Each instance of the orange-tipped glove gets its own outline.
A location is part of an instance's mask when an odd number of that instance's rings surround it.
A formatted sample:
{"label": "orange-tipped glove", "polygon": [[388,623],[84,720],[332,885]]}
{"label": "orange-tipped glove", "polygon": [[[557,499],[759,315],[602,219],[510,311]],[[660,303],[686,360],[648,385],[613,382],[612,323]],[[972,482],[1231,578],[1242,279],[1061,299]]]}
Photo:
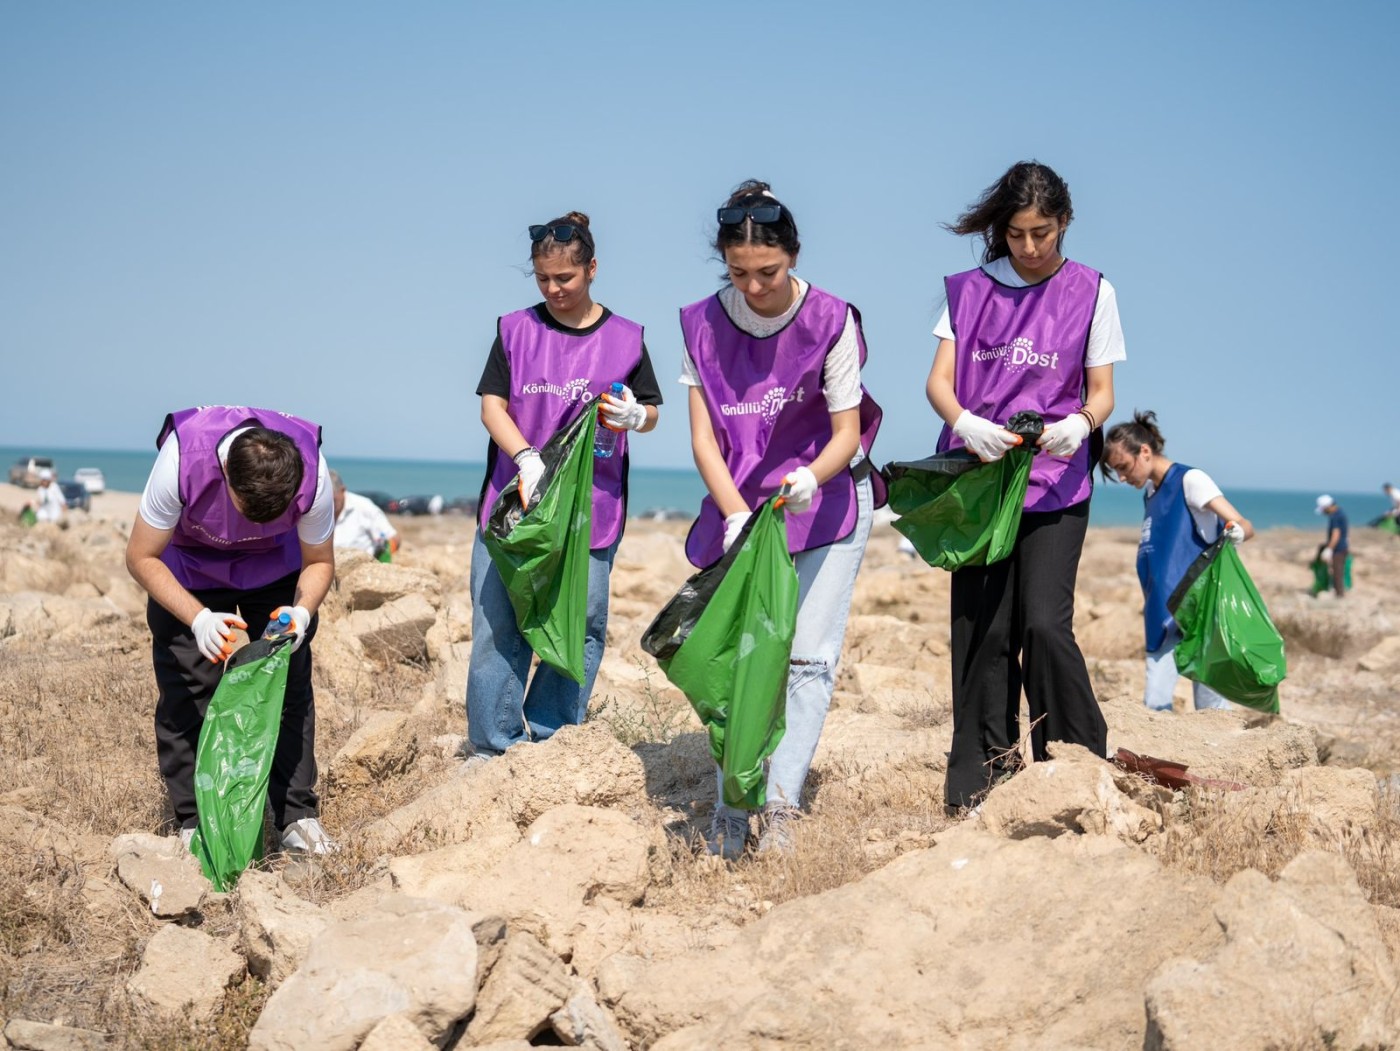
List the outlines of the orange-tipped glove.
{"label": "orange-tipped glove", "polygon": [[222,663],[233,653],[232,628],[247,629],[247,624],[234,613],[215,613],[206,607],[196,616],[191,626],[197,645],[202,655],[214,663]]}

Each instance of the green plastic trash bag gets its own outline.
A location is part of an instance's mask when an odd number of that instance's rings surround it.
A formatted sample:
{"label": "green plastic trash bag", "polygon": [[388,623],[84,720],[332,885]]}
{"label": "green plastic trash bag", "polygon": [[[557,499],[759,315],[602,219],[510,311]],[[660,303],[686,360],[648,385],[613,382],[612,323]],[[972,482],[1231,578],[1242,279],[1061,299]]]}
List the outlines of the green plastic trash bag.
{"label": "green plastic trash bag", "polygon": [[1174,649],[1178,672],[1211,688],[1235,703],[1265,712],[1279,712],[1278,685],[1286,676],[1284,642],[1232,543],[1224,535],[1198,556],[1166,603],[1184,637]]}
{"label": "green plastic trash bag", "polygon": [[209,705],[197,746],[194,785],[199,824],[189,846],[217,891],[227,890],[252,861],[262,858],[264,814],[268,783],[279,733],[291,648],[291,635],[251,642],[228,658],[220,683]]}
{"label": "green plastic trash bag", "polygon": [[717,563],[691,576],[643,634],[642,647],[656,658],[668,678],[685,694],[708,731],[711,752],[722,773],[722,801],[731,806],[750,810],[762,807],[767,799],[764,763],[781,741],[785,728],[786,689],[796,620],[799,585],[788,545],[784,514],[775,504],[776,496],[756,510],[728,552]]}
{"label": "green plastic trash bag", "polygon": [[1400,534],[1400,523],[1395,516],[1389,515],[1383,515],[1374,522],[1375,527],[1382,532],[1388,533],[1393,535]]}
{"label": "green plastic trash bag", "polygon": [[[1319,557],[1314,559],[1310,566],[1314,576],[1310,591],[1313,596],[1329,590],[1333,587],[1331,563]],[[1343,587],[1349,591],[1352,587],[1352,558],[1348,553],[1343,566]]]}
{"label": "green plastic trash bag", "polygon": [[999,461],[984,463],[968,450],[954,450],[916,461],[889,463],[882,471],[887,483],[889,508],[898,516],[893,527],[906,537],[929,565],[952,571],[967,566],[992,564],[1007,557],[1015,544],[1037,441],[1043,430],[1043,419],[1034,412],[1020,412],[1007,421],[1007,429],[1022,436],[1022,444],[1008,451]]}
{"label": "green plastic trash bag", "polygon": [[37,515],[31,504],[26,504],[19,513],[18,520],[21,525],[27,527],[31,527],[37,524]]}
{"label": "green plastic trash bag", "polygon": [[506,587],[521,633],[539,658],[576,682],[583,682],[589,560],[593,497],[594,443],[600,400],[593,401],[550,439],[540,452],[545,468],[530,505],[522,511],[517,481],[502,491],[489,515],[482,539]]}

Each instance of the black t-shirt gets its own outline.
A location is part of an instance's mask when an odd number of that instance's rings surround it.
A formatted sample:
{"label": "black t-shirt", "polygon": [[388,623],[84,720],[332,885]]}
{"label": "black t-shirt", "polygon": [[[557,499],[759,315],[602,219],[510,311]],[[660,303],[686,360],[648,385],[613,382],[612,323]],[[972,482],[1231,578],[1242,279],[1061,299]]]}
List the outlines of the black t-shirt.
{"label": "black t-shirt", "polygon": [[[477,396],[494,395],[509,401],[511,390],[509,365],[498,331],[476,391]],[[625,381],[640,404],[661,406],[663,399],[644,341],[639,363]],[[539,320],[552,330],[573,336],[584,336],[594,333],[613,315],[605,306],[598,321],[584,328],[575,329],[562,325],[549,312],[543,302],[532,308]]]}

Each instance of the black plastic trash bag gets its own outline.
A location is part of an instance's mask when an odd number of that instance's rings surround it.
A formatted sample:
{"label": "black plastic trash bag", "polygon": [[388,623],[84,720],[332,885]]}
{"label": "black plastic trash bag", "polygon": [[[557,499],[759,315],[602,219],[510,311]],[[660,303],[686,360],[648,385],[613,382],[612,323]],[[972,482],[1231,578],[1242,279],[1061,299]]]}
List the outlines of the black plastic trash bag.
{"label": "black plastic trash bag", "polygon": [[1235,703],[1265,712],[1279,712],[1278,685],[1287,676],[1284,642],[1232,543],[1223,535],[1197,557],[1166,603],[1183,636],[1173,653],[1178,671],[1190,679],[1201,682]]}
{"label": "black plastic trash bag", "polygon": [[199,824],[189,846],[216,890],[221,892],[230,888],[249,864],[263,856],[264,813],[269,777],[279,735],[293,635],[281,635],[248,643],[229,657],[205,718],[197,745],[194,785]]}
{"label": "black plastic trash bag", "polygon": [[1015,544],[1036,444],[1043,430],[1043,420],[1036,412],[1015,413],[1005,427],[1023,438],[1022,444],[1008,451],[999,461],[984,463],[966,449],[953,450],[916,461],[888,463],[881,472],[887,481],[889,508],[899,516],[893,524],[911,543],[929,565],[952,571],[970,565],[989,565],[1007,557]]}
{"label": "black plastic trash bag", "polygon": [[490,513],[482,539],[506,587],[521,633],[539,658],[576,682],[583,683],[589,561],[593,498],[594,442],[600,400],[587,403],[579,415],[554,434],[540,452],[545,468],[529,507],[522,510],[517,481],[502,491]]}
{"label": "black plastic trash bag", "polygon": [[655,657],[672,683],[682,690],[708,730],[712,755],[721,768],[723,801],[734,808],[757,809],[764,805],[766,793],[764,762],[780,742],[785,730],[786,687],[797,612],[798,580],[788,546],[784,515],[773,497],[755,511],[736,541],[718,562],[691,576],[643,633],[642,648]]}

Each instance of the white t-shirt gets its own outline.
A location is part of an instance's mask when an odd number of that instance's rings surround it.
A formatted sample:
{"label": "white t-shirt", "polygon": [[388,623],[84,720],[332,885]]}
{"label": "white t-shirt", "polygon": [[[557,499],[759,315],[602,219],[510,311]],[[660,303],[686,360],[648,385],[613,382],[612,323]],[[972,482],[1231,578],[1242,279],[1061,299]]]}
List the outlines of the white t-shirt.
{"label": "white t-shirt", "polygon": [[66,509],[66,500],[57,481],[51,481],[45,486],[40,486],[36,493],[37,503],[35,510],[35,519],[40,522],[60,522]]}
{"label": "white t-shirt", "polygon": [[344,503],[341,513],[336,520],[334,530],[334,547],[339,548],[351,548],[373,553],[376,540],[392,538],[398,534],[380,508],[367,497],[347,490],[344,495]]}
{"label": "white t-shirt", "polygon": [[[827,356],[823,373],[823,394],[831,413],[857,408],[862,400],[857,332],[854,316],[848,306],[843,332]],[[718,292],[721,304],[730,318],[740,329],[753,336],[761,338],[773,335],[788,324],[801,306],[809,287],[807,282],[793,275],[797,285],[797,293],[791,306],[783,314],[773,317],[759,315],[751,309],[740,290],[731,284],[726,285]],[[683,349],[681,384],[701,388],[702,383],[687,349]]]}
{"label": "white t-shirt", "polygon": [[[1089,368],[1112,364],[1126,359],[1126,351],[1114,288],[1102,275],[1087,344],[1085,366]],[[1011,287],[1026,287],[1030,284],[1016,272],[1009,257],[1003,257],[982,266],[983,271],[998,283]],[[955,341],[945,297],[940,317],[933,330],[934,337]]]}
{"label": "white t-shirt", "polygon": [[[1214,541],[1221,527],[1221,519],[1205,506],[1224,493],[1202,469],[1189,468],[1182,477],[1183,495],[1199,533],[1203,538]],[[1149,480],[1144,488],[1149,500],[1156,491],[1156,485]]]}
{"label": "white t-shirt", "polygon": [[[172,432],[161,447],[140,501],[139,514],[146,523],[158,530],[175,529],[184,507],[179,494],[179,453],[178,433]],[[318,455],[318,472],[316,490],[312,507],[297,522],[298,536],[302,543],[313,546],[323,543],[333,535],[334,523],[333,492],[324,455]],[[226,463],[229,447],[235,438],[251,428],[237,428],[221,441],[217,453],[221,465]]]}

